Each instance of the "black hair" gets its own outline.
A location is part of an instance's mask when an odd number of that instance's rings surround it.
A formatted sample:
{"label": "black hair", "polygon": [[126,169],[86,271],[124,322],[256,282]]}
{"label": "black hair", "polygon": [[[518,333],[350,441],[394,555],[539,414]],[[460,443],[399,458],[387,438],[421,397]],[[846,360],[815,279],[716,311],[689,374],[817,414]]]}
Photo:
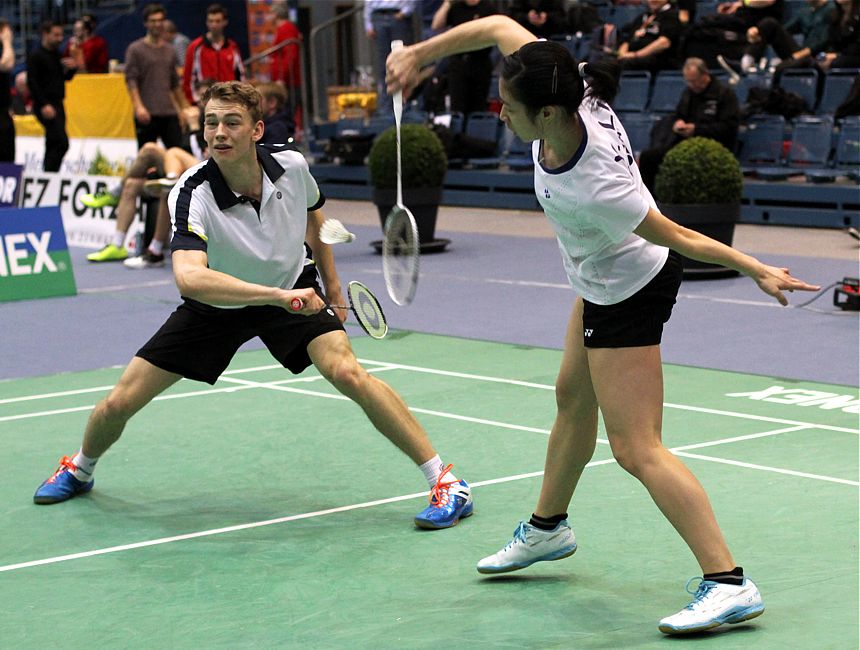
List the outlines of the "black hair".
{"label": "black hair", "polygon": [[163,5],[156,3],[150,3],[143,7],[142,13],[142,17],[145,23],[152,14],[161,13],[166,18],[167,14],[166,10]]}
{"label": "black hair", "polygon": [[223,15],[225,19],[228,19],[228,12],[225,6],[219,3],[213,3],[208,6],[206,10],[206,15],[217,14]]}
{"label": "black hair", "polygon": [[40,34],[43,35],[51,32],[53,28],[58,27],[62,28],[62,24],[55,20],[48,19],[40,22]]}
{"label": "black hair", "polygon": [[562,44],[551,41],[536,41],[527,44],[503,59],[501,75],[513,97],[524,105],[530,117],[534,117],[540,109],[546,106],[558,105],[571,114],[577,111],[586,93],[580,66],[585,76],[590,77],[588,96],[610,103],[617,93],[620,70],[618,64],[610,59],[596,63],[578,64],[575,59]]}

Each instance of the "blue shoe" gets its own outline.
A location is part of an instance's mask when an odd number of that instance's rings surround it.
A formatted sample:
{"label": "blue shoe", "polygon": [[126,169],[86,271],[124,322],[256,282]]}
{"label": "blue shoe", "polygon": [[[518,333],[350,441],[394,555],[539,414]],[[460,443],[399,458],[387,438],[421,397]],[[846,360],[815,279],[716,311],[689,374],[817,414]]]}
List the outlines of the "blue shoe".
{"label": "blue shoe", "polygon": [[439,529],[452,527],[457,524],[459,520],[473,515],[473,505],[470,488],[465,481],[443,481],[443,477],[450,471],[453,465],[449,465],[444,468],[430,494],[429,500],[430,504],[414,518],[414,522],[418,527],[426,529]]}
{"label": "blue shoe", "polygon": [[50,504],[62,502],[80,494],[90,491],[94,484],[94,480],[85,483],[79,480],[72,474],[77,468],[70,457],[64,456],[60,461],[60,465],[54,474],[40,485],[34,495],[34,503],[39,504]]}

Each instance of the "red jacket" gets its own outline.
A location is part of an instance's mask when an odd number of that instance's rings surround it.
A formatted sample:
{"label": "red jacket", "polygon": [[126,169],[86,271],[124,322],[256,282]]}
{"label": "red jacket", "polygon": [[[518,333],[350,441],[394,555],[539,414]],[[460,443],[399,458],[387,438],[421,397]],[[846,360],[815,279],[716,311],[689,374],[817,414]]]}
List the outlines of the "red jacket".
{"label": "red jacket", "polygon": [[[272,81],[282,81],[287,88],[299,88],[301,84],[301,62],[299,56],[299,45],[293,44],[285,46],[272,55],[271,74]],[[274,44],[293,39],[301,39],[302,35],[296,26],[291,21],[285,21],[278,27],[275,35]]]}
{"label": "red jacket", "polygon": [[183,80],[183,90],[189,102],[196,103],[199,98],[194,88],[197,82],[204,80],[225,81],[245,81],[245,72],[240,50],[236,42],[228,38],[219,49],[215,48],[205,35],[193,40],[189,45],[186,52]]}

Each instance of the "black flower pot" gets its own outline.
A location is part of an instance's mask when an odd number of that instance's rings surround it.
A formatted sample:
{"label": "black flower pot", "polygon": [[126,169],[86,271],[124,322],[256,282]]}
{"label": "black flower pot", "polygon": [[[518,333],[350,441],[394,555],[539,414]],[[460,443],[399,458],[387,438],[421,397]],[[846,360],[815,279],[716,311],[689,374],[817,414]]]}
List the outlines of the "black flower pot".
{"label": "black flower pot", "polygon": [[[403,188],[403,200],[404,204],[414,216],[417,224],[420,244],[422,254],[444,251],[451,240],[435,238],[435,230],[438,212],[442,194],[442,188]],[[379,213],[381,226],[384,230],[386,218],[396,203],[396,189],[373,189],[373,201]],[[381,250],[381,241],[375,241],[370,243],[379,253]]]}
{"label": "black flower pot", "polygon": [[[734,228],[740,217],[740,203],[716,204],[666,204],[662,203],[658,205],[662,213],[677,223],[727,245],[732,246]],[[738,271],[719,265],[702,262],[682,256],[685,279],[712,279],[738,276]]]}

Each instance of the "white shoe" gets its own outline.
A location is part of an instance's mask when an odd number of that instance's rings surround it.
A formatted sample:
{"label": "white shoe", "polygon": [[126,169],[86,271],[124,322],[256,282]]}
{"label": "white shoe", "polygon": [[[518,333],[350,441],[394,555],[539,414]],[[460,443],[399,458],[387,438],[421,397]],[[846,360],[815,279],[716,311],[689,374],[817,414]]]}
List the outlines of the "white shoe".
{"label": "white shoe", "polygon": [[702,580],[695,593],[689,590],[690,583],[701,578],[693,578],[687,584],[687,591],[694,594],[694,600],[681,611],[660,621],[658,627],[661,632],[668,634],[684,634],[701,632],[725,623],[734,624],[749,620],[762,614],[765,608],[759,590],[753,582],[745,577],[742,585],[732,585]]}
{"label": "white shoe", "polygon": [[169,192],[175,185],[178,179],[177,177],[165,177],[161,178],[149,179],[145,181],[143,188],[143,193],[152,198],[159,198],[164,194]]}
{"label": "white shoe", "polygon": [[479,573],[490,574],[509,572],[525,568],[538,561],[551,561],[568,557],[576,551],[577,547],[574,534],[567,520],[563,520],[552,531],[545,531],[534,527],[522,521],[514,532],[513,539],[500,551],[479,561],[476,568]]}

